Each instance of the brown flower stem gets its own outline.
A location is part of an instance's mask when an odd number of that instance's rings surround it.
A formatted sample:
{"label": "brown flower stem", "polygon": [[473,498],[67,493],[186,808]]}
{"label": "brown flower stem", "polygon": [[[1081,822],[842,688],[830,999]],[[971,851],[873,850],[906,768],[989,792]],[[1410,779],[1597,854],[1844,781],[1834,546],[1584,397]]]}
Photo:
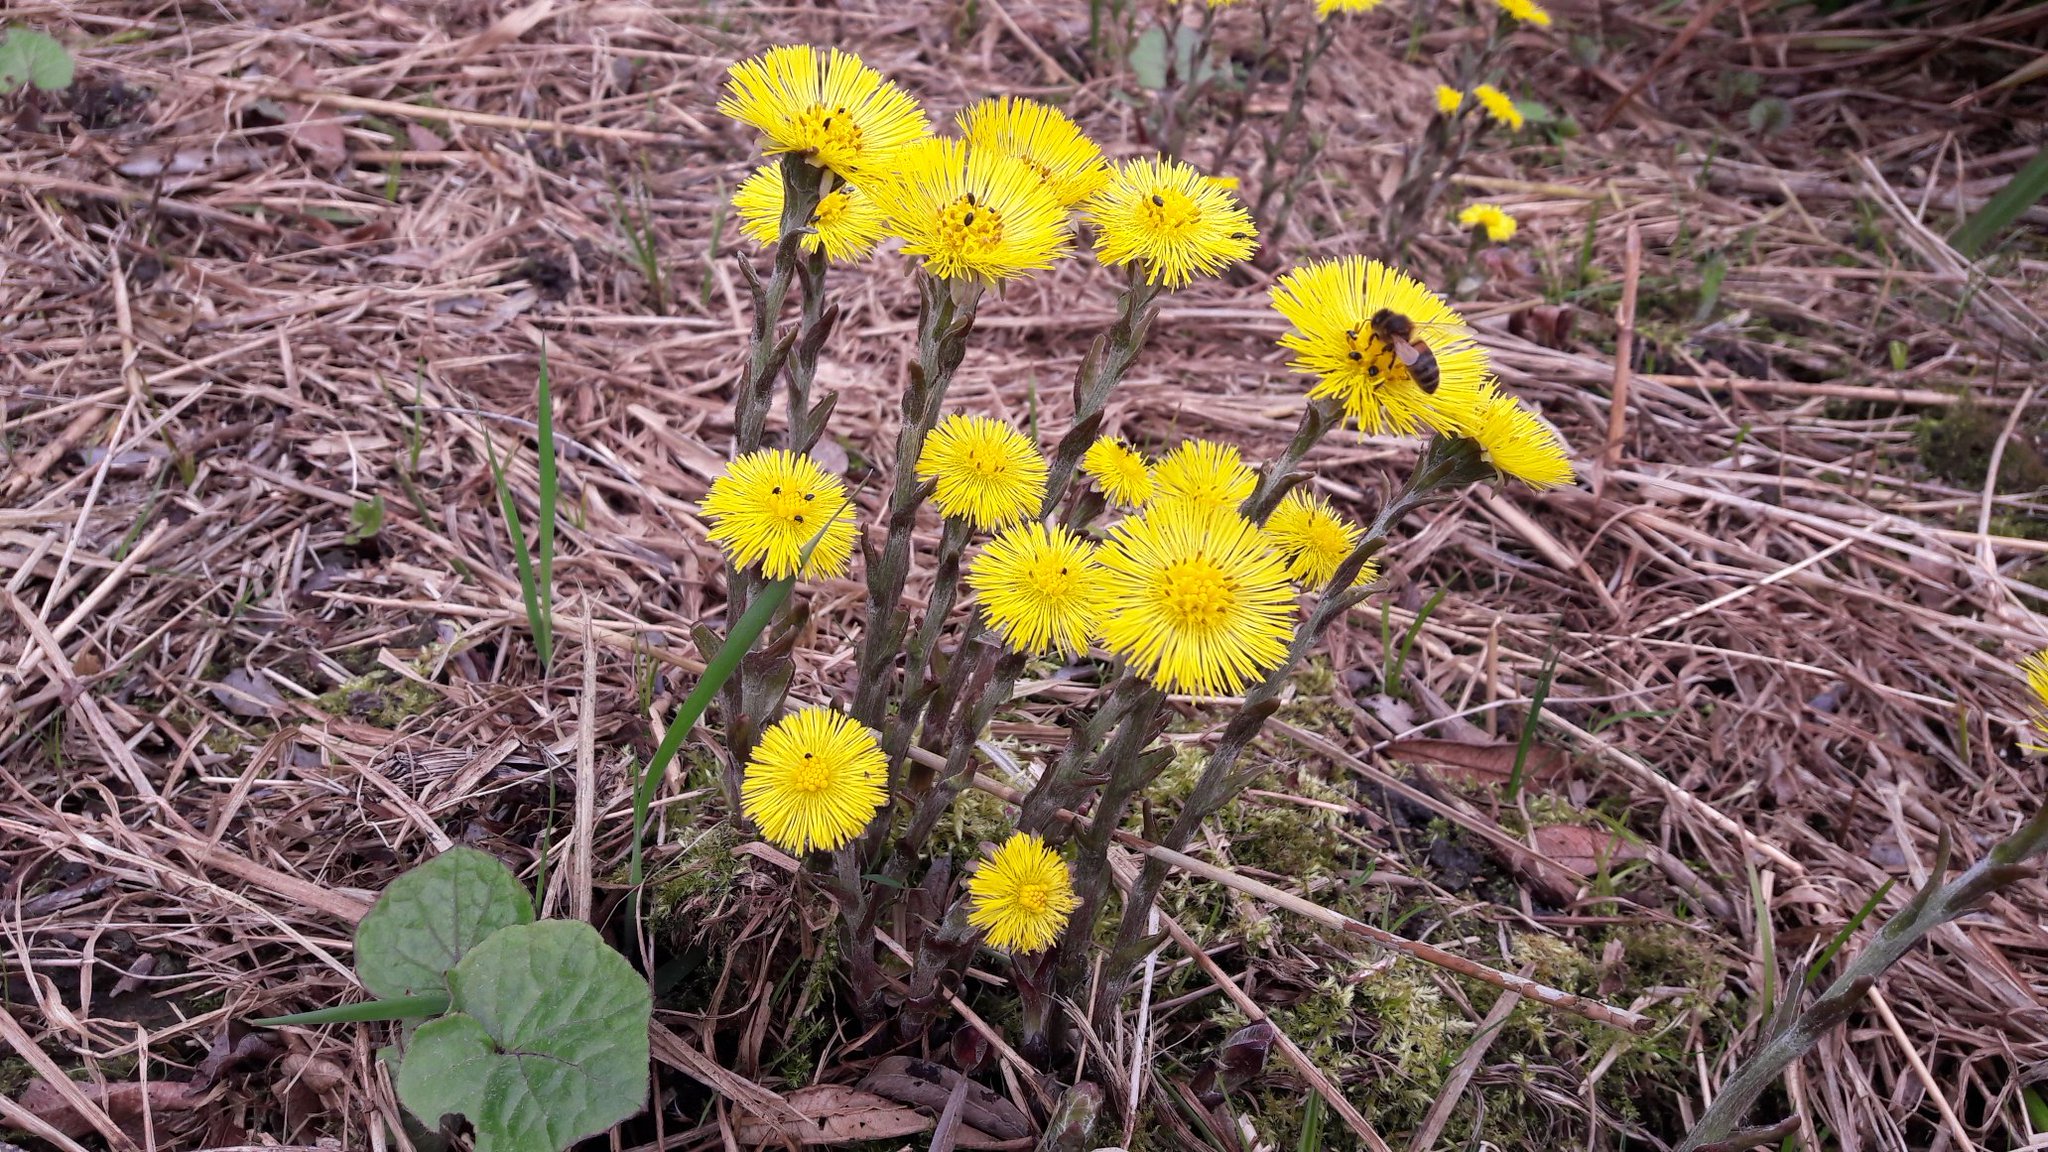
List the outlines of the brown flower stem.
{"label": "brown flower stem", "polygon": [[906,651],[904,695],[884,741],[891,779],[898,778],[902,765],[925,709],[940,686],[930,675],[930,659],[942,628],[958,596],[960,561],[973,526],[967,520],[949,517],[944,520],[935,562],[934,580],[924,616]]}
{"label": "brown flower stem", "polygon": [[881,729],[891,681],[891,672],[909,624],[900,602],[909,570],[916,511],[930,490],[916,479],[916,465],[927,435],[937,422],[946,391],[964,355],[980,294],[978,284],[951,282],[919,273],[918,353],[903,394],[902,419],[894,462],[895,473],[888,505],[884,544],[879,553],[868,553],[869,614],[857,662],[853,716],[872,729]]}
{"label": "brown flower stem", "polygon": [[1145,344],[1159,309],[1160,285],[1147,283],[1139,261],[1127,265],[1127,285],[1117,300],[1117,316],[1109,329],[1096,337],[1077,370],[1074,383],[1075,414],[1069,429],[1056,447],[1049,465],[1046,493],[1039,515],[1050,516],[1063,496],[1083,456],[1099,434],[1107,398],[1124,377]]}
{"label": "brown flower stem", "polygon": [[1073,868],[1074,888],[1078,903],[1060,946],[1058,971],[1067,983],[1077,979],[1094,932],[1107,886],[1109,845],[1132,799],[1142,792],[1172,759],[1172,749],[1146,750],[1162,730],[1165,693],[1149,686],[1125,713],[1117,729],[1096,760],[1093,775],[1105,779],[1087,826],[1081,831]]}
{"label": "brown flower stem", "polygon": [[1286,217],[1269,218],[1267,211],[1276,192],[1285,192],[1283,203],[1291,204],[1294,192],[1305,175],[1310,161],[1320,147],[1311,137],[1306,141],[1308,149],[1283,180],[1279,173],[1286,162],[1289,144],[1303,137],[1302,126],[1310,82],[1315,64],[1334,41],[1333,23],[1326,20],[1318,23],[1314,37],[1303,53],[1293,79],[1288,106],[1278,130],[1265,138],[1259,192],[1252,215],[1266,231],[1264,246],[1267,253],[1278,253],[1286,228]]}
{"label": "brown flower stem", "polygon": [[[821,196],[823,171],[796,154],[784,155],[780,166],[784,187],[784,208],[771,277],[763,284],[751,261],[742,256],[738,263],[752,299],[754,317],[743,373],[735,389],[735,456],[758,450],[762,445],[775,379],[797,335],[779,333],[780,318],[791,283],[803,258],[801,239],[812,231],[812,219]],[[799,414],[792,410],[792,425]]]}
{"label": "brown flower stem", "polygon": [[797,336],[789,351],[785,372],[787,417],[790,426],[788,445],[793,452],[808,453],[816,445],[836,404],[836,392],[813,404],[812,395],[819,356],[839,318],[840,309],[828,302],[825,285],[828,262],[823,247],[805,254],[796,270],[803,292]]}
{"label": "brown flower stem", "polygon": [[[1438,436],[1426,447],[1406,486],[1385,506],[1349,556],[1338,567],[1308,616],[1302,621],[1282,662],[1249,692],[1225,728],[1176,820],[1158,843],[1176,853],[1188,846],[1202,822],[1225,806],[1254,781],[1260,772],[1239,772],[1237,762],[1276,708],[1294,669],[1334,622],[1369,593],[1352,585],[1361,569],[1383,548],[1393,527],[1415,509],[1447,497],[1457,489],[1492,474],[1471,441]],[[1149,858],[1125,905],[1115,943],[1095,1000],[1094,1020],[1109,1020],[1128,984],[1133,963],[1144,954],[1148,912],[1168,874],[1167,865]]]}
{"label": "brown flower stem", "polygon": [[1066,828],[1056,819],[1059,809],[1076,807],[1086,790],[1085,769],[1094,759],[1094,750],[1127,710],[1151,690],[1139,677],[1127,672],[1121,675],[1100,707],[1073,730],[1056,764],[1042,775],[1039,781],[1024,798],[1016,826],[1019,831],[1039,835],[1055,846],[1065,838]]}
{"label": "brown flower stem", "polygon": [[1259,485],[1239,508],[1240,515],[1256,524],[1263,524],[1291,488],[1300,482],[1294,469],[1329,431],[1341,425],[1345,413],[1338,400],[1328,397],[1307,401],[1294,436],[1279,458],[1261,476]]}
{"label": "brown flower stem", "polygon": [[943,922],[925,931],[914,947],[915,962],[907,983],[908,992],[898,1019],[898,1035],[905,1040],[919,1036],[926,1031],[951,986],[957,985],[972,956],[981,931],[970,926],[967,919],[971,906],[970,897],[963,891],[950,905]]}

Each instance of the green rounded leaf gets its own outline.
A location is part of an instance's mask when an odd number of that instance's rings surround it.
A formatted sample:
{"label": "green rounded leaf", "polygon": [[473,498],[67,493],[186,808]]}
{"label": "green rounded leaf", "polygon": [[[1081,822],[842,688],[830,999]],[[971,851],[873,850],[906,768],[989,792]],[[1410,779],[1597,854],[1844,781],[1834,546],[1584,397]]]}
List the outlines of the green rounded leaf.
{"label": "green rounded leaf", "polygon": [[466,955],[449,975],[455,1012],[418,1028],[401,1066],[397,1087],[404,1106],[430,1125],[446,1114],[465,1115],[476,1129],[476,1152],[556,1152],[633,1116],[645,1105],[652,1000],[645,980],[587,924],[574,921],[545,921],[503,929]]}
{"label": "green rounded leaf", "polygon": [[60,42],[46,34],[24,28],[11,28],[0,37],[0,92],[10,91],[26,83],[43,90],[57,90],[70,87],[74,76],[74,62]]}
{"label": "green rounded leaf", "polygon": [[498,859],[475,849],[454,847],[394,880],[357,927],[355,946],[356,970],[365,987],[381,1000],[448,991],[446,975],[468,953],[500,929],[534,921],[532,900],[516,876]]}

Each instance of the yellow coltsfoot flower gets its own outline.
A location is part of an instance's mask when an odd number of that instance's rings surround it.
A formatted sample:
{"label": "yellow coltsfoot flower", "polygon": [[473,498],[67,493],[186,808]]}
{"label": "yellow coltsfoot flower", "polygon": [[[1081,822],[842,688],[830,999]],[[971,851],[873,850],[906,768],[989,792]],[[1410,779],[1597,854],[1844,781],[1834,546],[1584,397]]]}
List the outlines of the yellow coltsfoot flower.
{"label": "yellow coltsfoot flower", "polygon": [[1096,440],[1083,455],[1081,466],[1084,472],[1094,480],[1098,488],[1111,503],[1128,508],[1141,507],[1151,499],[1154,489],[1152,468],[1143,455],[1119,439],[1112,437],[1103,437]]}
{"label": "yellow coltsfoot flower", "polygon": [[1219,695],[1236,693],[1282,663],[1292,634],[1294,594],[1284,562],[1269,546],[1259,528],[1231,511],[1210,511],[1184,501],[1156,501],[1142,513],[1118,523],[1097,555],[1107,574],[1108,600],[1101,629],[1102,644],[1155,686],[1167,691]]}
{"label": "yellow coltsfoot flower", "polygon": [[1319,21],[1334,13],[1361,13],[1370,11],[1380,6],[1385,0],[1317,0],[1316,16]]}
{"label": "yellow coltsfoot flower", "polygon": [[[885,216],[878,204],[854,185],[843,185],[821,197],[810,221],[813,231],[798,242],[805,252],[815,252],[822,247],[829,261],[854,264],[868,258],[884,235]],[[771,163],[758,168],[737,189],[732,204],[739,215],[742,234],[768,247],[779,242],[786,195],[779,163]]]}
{"label": "yellow coltsfoot flower", "polygon": [[1468,427],[1461,433],[1478,444],[1484,457],[1502,474],[1521,480],[1537,490],[1571,483],[1576,477],[1562,441],[1551,427],[1518,400],[1489,385],[1469,419]]}
{"label": "yellow coltsfoot flower", "polygon": [[1080,901],[1073,893],[1071,875],[1065,863],[1035,835],[1015,833],[978,866],[967,882],[970,896],[968,924],[984,931],[989,945],[1018,954],[1044,951],[1057,940]]}
{"label": "yellow coltsfoot flower", "polygon": [[1313,398],[1337,398],[1363,434],[1411,434],[1422,428],[1455,434],[1471,411],[1489,372],[1489,360],[1460,315],[1438,296],[1404,273],[1364,257],[1352,256],[1305,265],[1281,277],[1271,292],[1275,309],[1294,326],[1279,342],[1295,353],[1289,367],[1318,378],[1308,394]]}
{"label": "yellow coltsfoot flower", "polygon": [[1478,203],[1467,206],[1458,213],[1457,222],[1467,229],[1482,229],[1490,242],[1500,243],[1512,238],[1518,227],[1518,222],[1513,216],[1497,205],[1486,203]]}
{"label": "yellow coltsfoot flower", "polygon": [[1481,84],[1474,89],[1473,94],[1479,101],[1489,118],[1503,125],[1511,131],[1519,131],[1524,127],[1525,118],[1512,99],[1499,89],[1489,84]]}
{"label": "yellow coltsfoot flower", "polygon": [[[2031,654],[2022,659],[2018,666],[2035,698],[2035,704],[2030,719],[2036,731],[2048,739],[2048,649]],[[2025,746],[2034,752],[2048,751],[2048,747],[2036,744]]]}
{"label": "yellow coltsfoot flower", "polygon": [[1462,106],[1465,98],[1463,93],[1454,88],[1439,84],[1434,89],[1435,106],[1438,113],[1445,116],[1455,115]]}
{"label": "yellow coltsfoot flower", "polygon": [[816,537],[817,543],[800,575],[807,580],[842,575],[848,567],[856,532],[853,515],[841,480],[822,470],[810,457],[780,449],[765,449],[737,457],[711,487],[700,509],[712,526],[709,537],[737,568],[758,566],[768,579],[782,579],[795,573],[804,548]]}
{"label": "yellow coltsfoot flower", "polygon": [[[1287,562],[1288,574],[1306,590],[1315,591],[1327,585],[1340,565],[1357,546],[1362,533],[1357,526],[1339,515],[1322,496],[1297,488],[1286,495],[1263,524],[1268,542]],[[1362,568],[1353,586],[1367,584],[1378,577],[1378,565],[1369,560]]]}
{"label": "yellow coltsfoot flower", "polygon": [[1552,22],[1551,14],[1536,0],[1494,0],[1499,8],[1515,21],[1540,27],[1549,27]]}
{"label": "yellow coltsfoot flower", "polygon": [[1072,208],[1096,193],[1110,178],[1110,171],[1099,146],[1059,109],[1031,100],[1006,96],[986,98],[964,110],[956,117],[961,136],[971,148],[1011,156],[1028,163],[1038,174],[1063,207]]}
{"label": "yellow coltsfoot flower", "polygon": [[915,468],[918,479],[937,482],[933,500],[943,516],[968,520],[979,530],[990,531],[1035,515],[1044,501],[1049,467],[1035,446],[1021,434],[994,418],[956,414],[947,417],[929,433]]}
{"label": "yellow coltsfoot flower", "polygon": [[1069,658],[1084,652],[1099,623],[1105,596],[1095,545],[1063,527],[1026,522],[1004,530],[992,539],[970,565],[966,579],[990,625],[1014,651],[1043,656],[1056,652]]}
{"label": "yellow coltsfoot flower", "polygon": [[1206,440],[1192,440],[1183,442],[1168,452],[1153,470],[1153,503],[1179,502],[1207,511],[1235,511],[1256,489],[1257,477],[1234,446]]}
{"label": "yellow coltsfoot flower", "polygon": [[744,813],[772,843],[794,853],[836,849],[861,833],[885,803],[887,760],[873,732],[843,714],[829,708],[808,707],[781,720],[764,732],[745,769],[741,791]]}
{"label": "yellow coltsfoot flower", "polygon": [[805,45],[784,45],[732,65],[719,112],[754,127],[765,136],[767,154],[796,153],[854,184],[886,171],[899,149],[929,134],[929,123],[915,99],[852,54]]}
{"label": "yellow coltsfoot flower", "polygon": [[1088,203],[1084,213],[1097,232],[1096,254],[1103,265],[1121,266],[1138,261],[1148,282],[1178,289],[1198,275],[1214,275],[1230,265],[1249,258],[1256,249],[1257,227],[1235,194],[1188,165],[1173,159],[1135,159],[1120,166],[1110,183]]}
{"label": "yellow coltsfoot flower", "polygon": [[1066,209],[1035,168],[1022,159],[955,141],[930,138],[904,149],[895,159],[895,173],[886,186],[870,189],[885,208],[891,233],[904,239],[903,252],[921,258],[924,269],[939,278],[994,283],[1050,267],[1053,260],[1068,254],[1072,237]]}

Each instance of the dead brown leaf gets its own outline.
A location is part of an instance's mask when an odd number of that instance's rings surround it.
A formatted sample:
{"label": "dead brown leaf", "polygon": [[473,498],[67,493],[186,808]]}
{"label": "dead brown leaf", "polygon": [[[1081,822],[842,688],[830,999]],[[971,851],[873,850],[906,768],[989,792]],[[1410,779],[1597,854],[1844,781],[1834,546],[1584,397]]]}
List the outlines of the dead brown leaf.
{"label": "dead brown leaf", "polygon": [[[205,1091],[194,1092],[185,1082],[154,1081],[147,1083],[125,1082],[102,1085],[85,1082],[75,1084],[78,1091],[125,1131],[141,1132],[145,1108],[152,1113],[188,1112],[197,1108],[208,1097]],[[95,1132],[92,1122],[73,1107],[58,1090],[39,1078],[30,1084],[18,1100],[22,1106],[67,1136],[81,1137]]]}
{"label": "dead brown leaf", "polygon": [[[1431,739],[1413,739],[1393,742],[1385,752],[1395,759],[1428,762],[1450,770],[1440,774],[1446,779],[1459,784],[1489,786],[1505,783],[1511,778],[1518,748],[1514,743],[1481,744],[1472,742]],[[1569,757],[1558,748],[1532,743],[1524,764],[1524,779],[1549,784],[1562,777],[1569,766]]]}
{"label": "dead brown leaf", "polygon": [[[935,1120],[911,1107],[861,1089],[837,1085],[817,1085],[794,1091],[787,1096],[788,1104],[810,1119],[802,1122],[765,1120],[747,1114],[735,1120],[734,1134],[740,1144],[754,1146],[790,1143],[813,1146],[895,1139],[932,1130]],[[991,1148],[1007,1143],[963,1124],[955,1145],[964,1148]]]}
{"label": "dead brown leaf", "polygon": [[1534,837],[1538,850],[1554,861],[1587,876],[1596,875],[1604,863],[1610,869],[1617,863],[1646,858],[1643,849],[1606,829],[1574,825],[1548,825],[1535,829]]}
{"label": "dead brown leaf", "polygon": [[[348,152],[345,137],[337,109],[307,105],[291,105],[287,130],[290,141],[301,150],[318,170],[331,171],[338,168],[348,160]],[[321,86],[318,76],[310,66],[302,61],[295,64],[283,78],[292,86],[305,89],[317,89]]]}

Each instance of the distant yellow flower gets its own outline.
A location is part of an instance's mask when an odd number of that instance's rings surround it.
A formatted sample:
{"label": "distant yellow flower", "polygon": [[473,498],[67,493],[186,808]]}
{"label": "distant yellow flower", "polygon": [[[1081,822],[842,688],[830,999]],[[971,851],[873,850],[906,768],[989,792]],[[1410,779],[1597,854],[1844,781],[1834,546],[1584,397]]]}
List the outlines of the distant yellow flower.
{"label": "distant yellow flower", "polygon": [[768,579],[781,579],[794,574],[804,547],[825,528],[801,574],[806,580],[839,575],[847,570],[856,532],[853,516],[841,480],[821,470],[811,458],[781,449],[764,449],[735,458],[711,487],[700,509],[713,526],[709,535],[737,568],[759,565]]}
{"label": "distant yellow flower", "polygon": [[[2023,657],[2018,666],[2035,698],[2035,706],[2030,719],[2037,731],[2048,737],[2048,649]],[[2033,751],[2048,751],[2048,749],[2037,745],[2027,745]]]}
{"label": "distant yellow flower", "polygon": [[1480,102],[1490,118],[1504,125],[1511,131],[1519,131],[1524,127],[1525,119],[1510,97],[1492,85],[1482,84],[1475,88],[1473,94]]}
{"label": "distant yellow flower", "polygon": [[1204,179],[1214,187],[1224,191],[1235,192],[1241,188],[1241,178],[1234,176],[1208,176]]}
{"label": "distant yellow flower", "polygon": [[1182,501],[1161,501],[1114,527],[1097,557],[1107,571],[1108,601],[1101,632],[1102,643],[1157,687],[1170,691],[1215,695],[1235,693],[1281,664],[1291,637],[1294,594],[1283,560],[1268,546],[1260,529],[1230,510],[1210,511]]}
{"label": "distant yellow flower", "polygon": [[859,835],[885,803],[887,759],[872,732],[842,713],[823,707],[809,707],[782,719],[763,734],[745,769],[741,792],[744,813],[773,844],[792,852],[835,849]]}
{"label": "distant yellow flower", "polygon": [[[1287,560],[1289,576],[1308,590],[1319,590],[1329,582],[1336,570],[1357,546],[1362,533],[1358,527],[1340,516],[1323,497],[1297,488],[1284,497],[1263,525],[1269,544]],[[1369,560],[1363,567],[1354,585],[1368,584],[1379,575],[1377,565]]]}
{"label": "distant yellow flower", "polygon": [[1475,203],[1461,210],[1457,218],[1459,224],[1468,229],[1483,229],[1488,240],[1497,243],[1503,242],[1513,237],[1517,230],[1518,222],[1513,216],[1497,205],[1485,203]]}
{"label": "distant yellow flower", "polygon": [[1495,0],[1500,9],[1517,22],[1543,27],[1549,27],[1553,20],[1546,9],[1535,0]]}
{"label": "distant yellow flower", "polygon": [[1150,500],[1154,489],[1152,470],[1142,454],[1115,437],[1103,437],[1096,440],[1085,453],[1082,460],[1082,470],[1095,480],[1097,486],[1111,502],[1126,507],[1140,507]]}
{"label": "distant yellow flower", "polygon": [[1004,96],[987,98],[963,110],[957,117],[960,134],[970,147],[1022,159],[1037,172],[1063,207],[1076,206],[1099,190],[1111,176],[1099,146],[1059,109],[1031,100]]}
{"label": "distant yellow flower", "polygon": [[1574,472],[1562,442],[1548,424],[1514,398],[1489,385],[1470,418],[1468,427],[1462,434],[1479,444],[1483,455],[1502,473],[1520,480],[1539,490],[1573,482]]}
{"label": "distant yellow flower", "polygon": [[1104,601],[1102,571],[1096,559],[1096,546],[1065,528],[1029,521],[1004,530],[992,539],[970,565],[967,580],[989,622],[1013,650],[1034,655],[1057,653],[1071,657],[1084,652],[1099,621]]}
{"label": "distant yellow flower", "polygon": [[1363,13],[1377,8],[1384,0],[1317,0],[1316,16],[1319,21],[1324,19],[1334,12],[1347,13]]}
{"label": "distant yellow flower", "polygon": [[1441,84],[1435,87],[1435,105],[1439,114],[1449,116],[1457,113],[1463,105],[1465,95],[1458,90]]}
{"label": "distant yellow flower", "polygon": [[992,530],[1036,515],[1044,499],[1049,468],[1044,458],[1026,437],[994,418],[956,414],[947,417],[929,434],[915,468],[919,480],[936,480],[934,502],[943,516],[966,519],[982,531]]}
{"label": "distant yellow flower", "polygon": [[719,111],[760,131],[767,139],[767,154],[797,153],[848,181],[856,183],[887,168],[898,149],[928,134],[930,124],[914,99],[854,55],[835,49],[826,51],[807,45],[779,46],[732,66]]}
{"label": "distant yellow flower", "polygon": [[1102,264],[1118,267],[1138,260],[1149,282],[1176,289],[1199,275],[1213,275],[1233,263],[1249,258],[1256,248],[1257,227],[1234,193],[1220,187],[1192,167],[1173,159],[1134,159],[1119,167],[1112,182],[1089,202],[1084,213],[1098,233],[1096,252]]}
{"label": "distant yellow flower", "polygon": [[1080,902],[1073,892],[1070,872],[1064,862],[1035,835],[1015,833],[978,866],[967,882],[970,896],[968,924],[985,932],[989,945],[1015,953],[1041,952],[1055,942]]}
{"label": "distant yellow flower", "polygon": [[[1488,358],[1461,317],[1444,301],[1405,273],[1363,257],[1351,256],[1302,266],[1281,277],[1272,291],[1273,305],[1294,327],[1279,343],[1295,353],[1289,367],[1318,377],[1309,396],[1340,398],[1349,416],[1365,434],[1410,434],[1422,427],[1454,433],[1476,402],[1489,370]],[[1425,350],[1433,359],[1440,379],[1433,392],[1420,388],[1400,349],[1373,330],[1375,316],[1404,318],[1412,324],[1411,350]]]}
{"label": "distant yellow flower", "polygon": [[1018,158],[971,147],[960,141],[928,138],[900,151],[894,163],[896,173],[886,187],[873,190],[887,209],[890,231],[904,240],[903,252],[922,258],[925,269],[936,277],[992,283],[1050,267],[1053,260],[1068,253],[1072,235],[1065,208],[1033,167]]}
{"label": "distant yellow flower", "polygon": [[[829,260],[850,264],[867,259],[884,234],[884,214],[878,205],[853,185],[844,185],[822,196],[811,218],[814,231],[799,241],[804,251],[815,252],[822,246]],[[779,242],[786,193],[779,164],[773,162],[756,170],[739,186],[732,203],[741,218],[741,233],[761,244],[771,246]]]}
{"label": "distant yellow flower", "polygon": [[1154,469],[1154,501],[1187,503],[1204,510],[1225,510],[1234,512],[1255,489],[1258,477],[1242,460],[1237,447],[1204,439],[1183,442],[1168,452]]}

